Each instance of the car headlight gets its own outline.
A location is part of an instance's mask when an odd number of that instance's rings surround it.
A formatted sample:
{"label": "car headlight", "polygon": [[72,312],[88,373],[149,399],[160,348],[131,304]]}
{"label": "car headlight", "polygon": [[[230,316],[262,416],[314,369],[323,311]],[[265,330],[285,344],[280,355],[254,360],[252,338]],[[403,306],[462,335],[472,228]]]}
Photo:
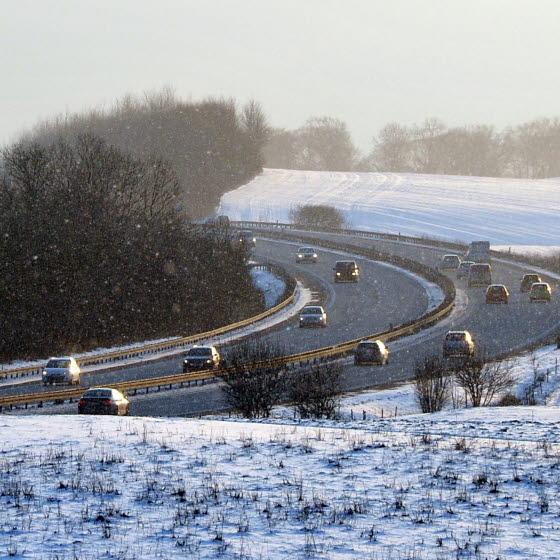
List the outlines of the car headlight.
{"label": "car headlight", "polygon": [[317,258],[317,254],[313,254],[313,258]]}
{"label": "car headlight", "polygon": [[45,370],[43,370],[42,373],[43,376],[45,376],[49,373]]}
{"label": "car headlight", "polygon": [[212,363],[212,360],[211,359],[207,359],[206,362],[208,364]]}
{"label": "car headlight", "polygon": [[337,276],[341,276],[339,275],[342,273],[338,272],[336,274]]}

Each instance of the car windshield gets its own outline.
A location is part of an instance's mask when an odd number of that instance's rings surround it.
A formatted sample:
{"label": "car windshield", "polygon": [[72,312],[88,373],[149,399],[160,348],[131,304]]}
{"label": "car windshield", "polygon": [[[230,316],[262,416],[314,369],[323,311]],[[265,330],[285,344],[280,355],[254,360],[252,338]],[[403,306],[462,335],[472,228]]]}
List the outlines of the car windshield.
{"label": "car windshield", "polygon": [[340,262],[336,263],[336,269],[339,270],[351,270],[355,268],[355,263],[351,262]]}
{"label": "car windshield", "polygon": [[301,313],[302,315],[313,314],[320,314],[322,313],[322,309],[319,307],[306,307],[302,309]]}
{"label": "car windshield", "polygon": [[309,247],[301,247],[298,252],[303,253],[314,253],[314,249]]}
{"label": "car windshield", "polygon": [[112,395],[112,390],[110,389],[93,389],[86,391],[86,393],[82,396],[85,398],[110,398]]}
{"label": "car windshield", "polygon": [[194,356],[211,356],[212,352],[210,348],[192,348],[188,351],[188,355],[189,357]]}
{"label": "car windshield", "polygon": [[466,336],[465,333],[448,333],[446,337],[447,340],[456,341],[462,341],[466,340]]}
{"label": "car windshield", "polygon": [[71,364],[71,360],[57,359],[52,359],[54,360],[49,360],[49,361],[46,367],[49,368],[69,368]]}
{"label": "car windshield", "polygon": [[378,345],[373,343],[368,343],[364,344],[360,344],[357,349],[358,352],[362,354],[369,354],[378,353],[379,349]]}

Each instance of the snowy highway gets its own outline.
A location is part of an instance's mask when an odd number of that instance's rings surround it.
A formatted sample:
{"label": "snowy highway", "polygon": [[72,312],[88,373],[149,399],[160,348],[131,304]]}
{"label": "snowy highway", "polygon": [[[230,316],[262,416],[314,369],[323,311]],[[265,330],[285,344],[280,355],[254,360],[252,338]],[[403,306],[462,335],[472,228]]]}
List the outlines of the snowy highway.
{"label": "snowy highway", "polygon": [[[299,329],[295,318],[262,336],[281,342],[289,353],[322,347],[374,333],[422,315],[428,307],[429,299],[424,287],[409,275],[381,264],[355,258],[360,264],[362,276],[358,284],[334,284],[332,269],[335,261],[353,258],[319,248],[320,262],[316,264],[294,264],[294,244],[259,239],[256,254],[260,258],[275,260],[304,281],[319,297],[328,314],[328,326],[324,329]],[[411,378],[415,363],[425,356],[440,354],[443,335],[448,329],[467,329],[475,336],[478,352],[493,356],[513,351],[545,337],[559,327],[560,301],[554,298],[551,304],[531,304],[526,293],[519,292],[519,282],[524,268],[494,263],[494,281],[508,285],[511,294],[509,305],[485,305],[483,288],[466,288],[464,281],[457,282],[453,272],[449,275],[456,283],[460,303],[454,313],[440,324],[411,337],[390,343],[391,363],[384,367],[354,367],[348,358],[345,364],[345,388],[354,390]],[[133,414],[161,416],[192,415],[225,408],[225,402],[218,384],[202,386],[132,397]],[[181,371],[181,359],[173,359],[102,373],[97,373],[85,378],[83,385],[109,385],[115,382],[140,377],[153,377]],[[375,246],[383,251],[392,252],[433,266],[439,261],[442,251],[433,248],[403,245],[375,240]],[[371,246],[372,240],[309,233],[309,244],[319,237],[336,237],[339,241],[360,246]],[[40,409],[41,413],[74,413],[74,404]],[[3,389],[2,394],[31,391],[27,388]],[[560,286],[552,279],[548,279],[556,292]],[[33,390],[42,391],[41,385],[35,385]],[[227,348],[222,351],[227,357]]]}

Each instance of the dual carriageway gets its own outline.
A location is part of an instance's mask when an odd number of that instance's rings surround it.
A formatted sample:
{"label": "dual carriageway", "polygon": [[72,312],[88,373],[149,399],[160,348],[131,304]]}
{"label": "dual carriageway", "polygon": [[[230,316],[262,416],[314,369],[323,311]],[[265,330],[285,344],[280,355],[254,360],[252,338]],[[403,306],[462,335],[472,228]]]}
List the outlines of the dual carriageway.
{"label": "dual carriageway", "polygon": [[[389,342],[391,360],[388,366],[354,366],[351,357],[344,357],[344,390],[356,390],[389,384],[411,378],[417,362],[428,356],[441,354],[443,336],[447,330],[468,330],[474,335],[478,352],[490,357],[504,356],[544,341],[560,329],[560,301],[554,295],[560,284],[554,275],[540,274],[553,287],[553,300],[548,304],[529,303],[528,294],[519,292],[519,281],[529,266],[493,259],[493,282],[506,284],[510,292],[510,303],[506,305],[486,305],[483,288],[467,288],[465,281],[458,281],[453,272],[446,274],[455,286],[439,285],[413,272],[372,258],[372,249],[404,259],[434,268],[444,253],[458,252],[448,247],[436,247],[421,243],[368,236],[268,229],[261,231],[254,253],[256,260],[277,263],[318,299],[328,312],[328,326],[324,329],[298,329],[297,313],[284,322],[263,332],[260,336],[280,343],[291,355],[304,353],[322,355],[351,341],[381,333]],[[89,386],[119,386],[127,390],[152,384],[152,387],[173,386],[173,390],[143,392],[131,397],[133,415],[168,416],[196,415],[225,409],[227,405],[219,383],[191,384],[187,388],[181,380],[182,352],[174,356],[106,369],[95,369],[82,377],[82,387],[72,392],[62,388],[56,392],[61,396],[71,394],[74,399]],[[0,385],[0,403],[36,403],[46,399],[43,407],[30,406],[24,413],[47,414],[77,412],[75,402],[47,406],[52,390],[43,388],[39,381],[24,383],[7,380]],[[361,268],[360,282],[334,284],[333,266],[336,260],[356,260]],[[315,264],[295,264],[295,253],[299,245],[315,245],[319,252],[319,262]],[[427,328],[417,329],[417,320],[422,320]],[[401,325],[408,325],[403,332],[394,332]],[[453,301],[449,301],[449,292],[455,291]],[[347,354],[351,344],[338,354]],[[219,348],[227,358],[227,348]],[[168,382],[157,382],[165,376]]]}

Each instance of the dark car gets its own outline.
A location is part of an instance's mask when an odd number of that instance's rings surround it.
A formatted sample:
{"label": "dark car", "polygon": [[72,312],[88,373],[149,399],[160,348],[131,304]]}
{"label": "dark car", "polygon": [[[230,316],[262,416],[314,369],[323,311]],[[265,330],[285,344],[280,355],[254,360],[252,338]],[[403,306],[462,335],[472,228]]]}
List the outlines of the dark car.
{"label": "dark car", "polygon": [[183,363],[183,372],[186,372],[194,370],[201,370],[218,368],[220,364],[220,354],[214,346],[195,346],[190,348],[185,357]]}
{"label": "dark car", "polygon": [[530,292],[532,284],[542,282],[542,281],[539,275],[535,273],[529,273],[524,275],[521,281],[520,288],[520,292]]}
{"label": "dark car", "polygon": [[238,233],[238,239],[240,244],[246,246],[252,246],[252,247],[256,246],[256,239],[252,231],[248,230],[243,230]]}
{"label": "dark car", "polygon": [[296,263],[317,263],[318,259],[318,255],[316,251],[313,247],[300,247],[297,252],[295,259]]}
{"label": "dark car", "polygon": [[366,365],[370,364],[385,365],[389,364],[389,353],[388,349],[382,341],[378,340],[369,340],[360,342],[356,348],[354,355],[354,365]]}
{"label": "dark car", "polygon": [[530,290],[530,302],[551,302],[551,289],[549,284],[545,282],[539,282],[537,283],[533,283]]}
{"label": "dark car", "polygon": [[441,270],[456,270],[461,262],[460,256],[453,254],[444,255],[439,264],[438,267]]}
{"label": "dark car", "polygon": [[115,389],[102,387],[104,388],[92,388],[87,390],[82,396],[78,402],[78,410],[79,414],[97,414],[120,415],[128,415],[130,411],[130,402],[122,393]]}
{"label": "dark car", "polygon": [[358,282],[359,278],[359,268],[355,261],[337,261],[334,268],[335,274],[334,282]]}
{"label": "dark car", "polygon": [[487,289],[485,296],[485,300],[487,304],[499,303],[508,304],[509,293],[505,285],[501,284],[490,284]]}
{"label": "dark car", "polygon": [[468,276],[467,283],[468,287],[487,286],[492,284],[492,269],[490,265],[486,263],[475,263],[470,266]]}
{"label": "dark car", "polygon": [[448,331],[444,339],[443,346],[443,357],[472,357],[474,354],[474,342],[471,335],[468,331]]}

